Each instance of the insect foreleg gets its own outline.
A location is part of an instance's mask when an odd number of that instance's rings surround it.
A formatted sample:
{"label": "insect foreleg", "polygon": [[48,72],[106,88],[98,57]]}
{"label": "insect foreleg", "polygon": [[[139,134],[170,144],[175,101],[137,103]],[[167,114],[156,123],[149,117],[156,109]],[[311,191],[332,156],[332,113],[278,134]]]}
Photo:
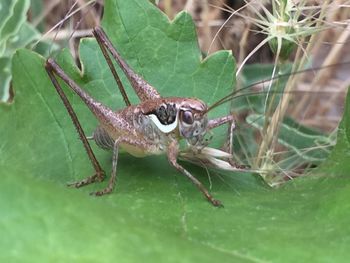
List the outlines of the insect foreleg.
{"label": "insect foreleg", "polygon": [[215,206],[222,206],[221,202],[220,201],[213,198],[212,196],[200,181],[197,179],[189,172],[179,164],[178,165],[177,159],[179,150],[179,146],[177,142],[175,141],[174,141],[169,144],[168,149],[168,159],[171,165],[173,166],[184,175],[191,180],[194,185],[202,192],[209,202],[210,202]]}
{"label": "insect foreleg", "polygon": [[56,90],[60,97],[70,116],[77,131],[85,149],[92,164],[95,170],[95,174],[89,177],[82,181],[75,183],[69,184],[76,187],[80,187],[97,181],[103,181],[104,177],[105,177],[104,172],[101,167],[95,156],[87,139],[78,119],[68,99],[64,93],[62,88],[58,82],[52,71],[51,67],[46,66],[46,70]]}
{"label": "insect foreleg", "polygon": [[217,127],[227,123],[231,123],[231,127],[233,124],[233,129],[235,128],[234,119],[233,115],[228,115],[226,116],[217,118],[209,121],[207,126],[209,130],[210,130]]}
{"label": "insect foreleg", "polygon": [[215,128],[224,124],[229,123],[228,134],[227,140],[224,146],[224,151],[225,151],[230,154],[231,158],[228,160],[231,165],[236,168],[241,169],[245,169],[248,167],[246,166],[237,164],[233,159],[233,133],[236,127],[235,122],[233,115],[228,115],[223,117],[222,117],[211,120],[209,120],[208,127],[209,130]]}
{"label": "insect foreleg", "polygon": [[211,120],[209,120],[208,127],[209,130],[220,126],[224,124],[229,123],[228,137],[227,140],[225,147],[225,149],[228,153],[232,155],[233,153],[233,133],[236,127],[233,115],[228,115],[223,117],[222,117]]}

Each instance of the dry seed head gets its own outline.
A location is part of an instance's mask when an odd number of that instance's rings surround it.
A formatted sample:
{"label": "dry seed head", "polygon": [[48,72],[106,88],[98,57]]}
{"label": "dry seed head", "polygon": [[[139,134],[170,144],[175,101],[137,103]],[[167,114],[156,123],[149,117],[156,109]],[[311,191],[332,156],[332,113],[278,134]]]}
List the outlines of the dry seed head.
{"label": "dry seed head", "polygon": [[296,40],[292,37],[294,36],[291,35],[295,33],[295,29],[291,26],[290,27],[290,23],[282,21],[276,21],[275,23],[271,25],[270,30],[269,36],[271,36],[271,40],[268,42],[271,50],[274,54],[278,55],[283,59],[287,59],[290,55],[295,49],[297,45],[296,44]]}
{"label": "dry seed head", "polygon": [[[303,50],[302,44],[305,43],[305,38],[312,35],[317,32],[321,31],[326,28],[323,23],[319,23],[322,18],[320,18],[319,8],[315,7],[307,8],[304,2],[297,4],[290,0],[286,0],[282,1],[278,0],[272,0],[272,12],[259,1],[253,1],[246,4],[246,8],[248,8],[256,14],[256,18],[244,15],[236,11],[232,13],[247,20],[256,25],[260,30],[256,32],[266,35],[266,38],[259,43],[244,59],[237,70],[236,75],[239,75],[244,65],[250,57],[267,43],[275,54],[277,60],[286,60],[298,45]],[[256,8],[252,3],[254,2],[261,8]]]}
{"label": "dry seed head", "polygon": [[297,30],[296,26],[298,23],[298,17],[293,16],[294,13],[293,10],[294,5],[292,1],[287,0],[280,2],[276,0],[274,6],[273,15],[270,20],[270,25],[268,29],[268,38],[271,38],[269,45],[272,51],[275,55],[279,55],[283,59],[287,59],[296,47],[297,40],[295,39]]}
{"label": "dry seed head", "polygon": [[312,35],[314,33],[320,30],[314,27],[315,19],[313,12],[307,14],[302,11],[304,7],[300,2],[297,7],[293,1],[289,0],[280,1],[274,0],[272,15],[265,7],[264,10],[266,17],[266,30],[268,37],[267,37],[269,45],[273,53],[283,59],[287,59],[296,48],[298,44],[303,42],[301,38]]}

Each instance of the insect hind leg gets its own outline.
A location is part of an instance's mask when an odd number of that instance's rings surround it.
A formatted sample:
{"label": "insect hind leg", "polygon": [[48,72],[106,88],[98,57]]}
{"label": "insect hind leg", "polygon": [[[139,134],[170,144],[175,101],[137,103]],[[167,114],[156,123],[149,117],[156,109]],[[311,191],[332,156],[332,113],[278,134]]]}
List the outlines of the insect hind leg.
{"label": "insect hind leg", "polygon": [[72,187],[79,188],[86,185],[97,182],[100,182],[104,180],[105,176],[103,169],[102,171],[97,172],[93,175],[86,178],[82,180],[71,183],[68,183],[67,186]]}
{"label": "insect hind leg", "polygon": [[[57,74],[57,68],[55,68],[55,64],[52,63],[48,60],[46,63],[45,68],[47,72],[49,77],[62,101],[69,114],[78,134],[81,141],[82,141],[83,145],[91,163],[95,170],[95,174],[86,178],[86,179],[73,183],[68,184],[68,186],[72,186],[77,188],[96,182],[100,182],[104,180],[105,174],[95,156],[82,127],[74,110],[63,90],[56,78],[55,73]],[[63,73],[62,74],[69,80],[73,82],[68,76]],[[71,83],[66,83],[69,85]]]}
{"label": "insect hind leg", "polygon": [[[111,54],[125,74],[134,90],[141,101],[151,100],[158,99],[161,97],[157,90],[152,86],[148,83],[140,76],[135,72],[132,69],[123,59],[106,34],[101,27],[96,27],[93,32],[94,35],[98,42],[103,53],[107,54],[107,49]],[[108,63],[113,74],[115,70],[112,69],[113,63],[111,63],[109,57],[108,59],[106,54],[106,59]],[[118,84],[121,90],[122,94],[124,89]],[[126,104],[129,103],[125,100]]]}

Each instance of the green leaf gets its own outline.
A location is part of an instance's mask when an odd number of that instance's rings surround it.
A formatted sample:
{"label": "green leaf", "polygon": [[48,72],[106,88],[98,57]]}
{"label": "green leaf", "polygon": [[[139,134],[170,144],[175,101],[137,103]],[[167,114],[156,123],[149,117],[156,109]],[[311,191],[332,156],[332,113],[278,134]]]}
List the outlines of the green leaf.
{"label": "green leaf", "polygon": [[[310,163],[318,164],[323,161],[327,158],[332,148],[333,143],[332,139],[328,136],[323,135],[317,131],[313,131],[297,123],[288,117],[280,126],[280,131],[278,137],[278,142],[290,150],[299,157],[299,165],[303,165],[303,162]],[[263,130],[265,120],[265,116],[260,114],[250,114],[246,119],[248,123],[257,129],[261,131]]]}
{"label": "green leaf", "polygon": [[[236,90],[242,89],[242,90],[235,99],[232,108],[233,112],[238,113],[244,111],[252,111],[256,113],[264,114],[266,110],[266,97],[270,98],[276,96],[275,102],[281,99],[276,99],[281,97],[288,80],[291,76],[292,64],[285,64],[278,69],[279,75],[272,76],[274,67],[274,64],[252,64],[244,67],[242,74],[240,77],[240,85]],[[265,90],[261,92],[252,92],[251,87],[257,85],[259,84],[265,87]],[[275,80],[273,84],[270,88],[268,94],[266,93],[268,89],[271,78]],[[249,94],[249,96],[241,96],[244,94]]]}
{"label": "green leaf", "polygon": [[5,102],[9,100],[10,96],[10,82],[12,77],[10,72],[12,56],[17,48],[25,47],[35,39],[39,38],[40,34],[31,25],[26,22],[26,14],[29,8],[30,0],[14,0],[12,1],[3,1],[0,5],[0,62],[1,66],[0,79],[0,102]]}
{"label": "green leaf", "polygon": [[[232,262],[293,262],[297,261],[345,262],[349,256],[348,247],[350,236],[348,223],[350,188],[348,177],[338,177],[337,170],[346,175],[350,172],[348,165],[335,170],[333,177],[312,176],[290,182],[280,189],[274,190],[266,187],[252,175],[234,173],[222,175],[211,173],[212,193],[225,204],[225,208],[220,209],[212,207],[189,181],[169,166],[165,157],[151,157],[137,159],[127,154],[121,154],[118,164],[118,182],[113,194],[99,198],[89,197],[88,192],[104,187],[106,182],[79,189],[68,189],[64,183],[91,175],[92,169],[66,112],[47,77],[44,68],[44,60],[38,55],[26,50],[20,50],[15,55],[13,65],[15,100],[11,105],[0,105],[0,210],[0,261],[43,262],[85,262],[90,261],[147,262]],[[147,0],[106,1],[103,26],[130,65],[158,88],[162,95],[197,96],[210,103],[229,92],[233,81],[234,63],[230,54],[226,52],[217,53],[201,62],[193,23],[188,15],[182,12],[172,24]],[[69,74],[96,98],[111,106],[123,107],[122,99],[95,42],[91,40],[82,40],[80,51],[84,72],[81,78],[70,55],[65,51],[56,58]],[[91,133],[96,122],[79,99],[67,92],[86,131]],[[206,170],[186,165],[189,170],[206,185],[210,186]],[[106,171],[110,173],[111,153],[96,150],[98,157]],[[339,156],[338,165],[349,160],[349,147],[345,155]],[[339,144],[349,145],[348,135],[339,137]],[[345,134],[349,133],[348,125],[343,124]],[[227,110],[222,108],[215,114],[223,114]]]}
{"label": "green leaf", "polygon": [[[26,14],[30,4],[30,0],[17,0],[13,1],[9,1],[11,2],[10,6],[9,3],[4,3],[4,8],[9,11],[9,16],[3,16],[4,21],[0,21],[1,22],[3,22],[2,25],[0,33],[0,55],[1,57],[4,51],[5,51],[6,45],[6,41],[11,37],[15,36],[18,32],[20,29],[22,25],[26,20]],[[3,2],[2,4],[1,2],[1,8],[2,6]],[[8,8],[9,6],[13,8]]]}
{"label": "green leaf", "polygon": [[40,34],[33,26],[26,22],[24,22],[21,26],[17,34],[7,40],[5,56],[9,56],[13,54],[17,49],[25,47],[31,43],[35,40],[37,40],[40,38]]}
{"label": "green leaf", "polygon": [[17,0],[10,0],[6,1],[2,1],[0,5],[0,37],[1,41],[3,40],[2,37],[2,32],[4,27],[7,23],[7,22],[11,17],[13,15],[13,11],[16,1]]}
{"label": "green leaf", "polygon": [[339,125],[337,143],[329,157],[322,165],[318,170],[317,173],[323,175],[327,176],[327,175],[340,177],[347,181],[349,176],[350,166],[350,93],[348,89],[347,99],[342,121]]}
{"label": "green leaf", "polygon": [[7,57],[0,57],[0,98],[1,98],[4,96],[3,91],[7,90],[6,91],[7,95],[10,86],[11,74],[11,58]]}
{"label": "green leaf", "polygon": [[8,39],[6,44],[6,48],[4,52],[4,56],[0,58],[0,101],[7,101],[9,98],[10,94],[9,94],[11,78],[12,78],[11,71],[11,65],[12,57],[15,51],[19,48],[24,47],[31,43],[34,40],[39,38],[40,34],[29,24],[26,22],[24,22],[19,30],[18,34]]}

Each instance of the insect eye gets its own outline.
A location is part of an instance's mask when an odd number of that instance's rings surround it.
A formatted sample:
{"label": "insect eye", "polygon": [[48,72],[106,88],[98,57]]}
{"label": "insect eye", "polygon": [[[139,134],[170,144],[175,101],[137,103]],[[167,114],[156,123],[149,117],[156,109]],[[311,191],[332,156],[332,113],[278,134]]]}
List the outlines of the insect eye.
{"label": "insect eye", "polygon": [[181,115],[182,115],[181,118],[183,122],[190,125],[191,123],[192,125],[194,121],[192,112],[190,111],[183,111]]}

